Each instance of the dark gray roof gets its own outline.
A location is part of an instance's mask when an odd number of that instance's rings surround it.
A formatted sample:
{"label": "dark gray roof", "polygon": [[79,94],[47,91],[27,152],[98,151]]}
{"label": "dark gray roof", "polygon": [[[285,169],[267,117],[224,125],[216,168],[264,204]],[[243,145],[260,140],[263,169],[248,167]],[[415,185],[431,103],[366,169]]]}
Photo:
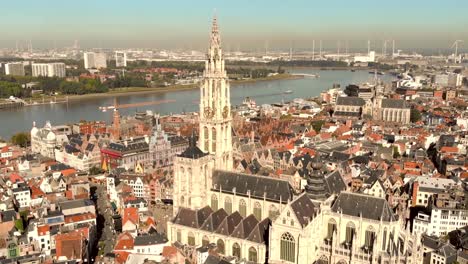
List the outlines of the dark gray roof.
{"label": "dark gray roof", "polygon": [[[174,223],[185,226],[195,228],[199,228],[203,223],[206,218],[204,219],[203,220],[204,214],[202,213],[201,215],[197,215],[198,212],[190,209],[188,208],[180,208],[176,216],[173,221]],[[198,220],[200,217],[203,221],[199,222]],[[199,210],[203,210],[205,209],[201,209]]]}
{"label": "dark gray roof", "polygon": [[224,219],[223,221],[218,227],[216,231],[216,233],[222,234],[227,236],[231,235],[235,228],[243,219],[241,215],[236,211]]}
{"label": "dark gray roof", "polygon": [[338,194],[346,190],[347,186],[338,170],[336,170],[325,176],[325,183],[327,188],[328,194],[332,195],[333,194]]}
{"label": "dark gray roof", "polygon": [[17,216],[17,212],[14,210],[6,210],[8,211],[4,211],[0,212],[1,220],[3,222],[8,222],[14,220],[16,220]]}
{"label": "dark gray roof", "polygon": [[73,200],[60,202],[60,208],[63,210],[77,208],[94,205],[93,201],[92,201],[88,199],[80,199],[76,200]]}
{"label": "dark gray roof", "polygon": [[403,109],[404,108],[408,108],[406,105],[406,101],[401,99],[382,99],[382,102],[381,107],[384,108],[399,108]]}
{"label": "dark gray roof", "polygon": [[340,96],[342,97],[338,97],[336,101],[336,105],[341,105],[358,106],[364,106],[365,104],[365,100],[359,97],[346,97]]}
{"label": "dark gray roof", "polygon": [[330,161],[346,161],[350,158],[350,154],[345,153],[337,151],[333,151],[330,156],[325,160]]}
{"label": "dark gray roof", "polygon": [[207,153],[205,153],[197,147],[196,143],[196,139],[195,136],[192,136],[189,140],[189,147],[183,152],[178,156],[180,157],[193,159],[197,159],[205,156],[209,154]]}
{"label": "dark gray roof", "polygon": [[168,240],[164,235],[157,233],[156,234],[146,235],[142,235],[135,237],[134,244],[134,246],[144,246],[149,245],[162,244],[168,242]]}
{"label": "dark gray roof", "polygon": [[304,227],[308,225],[310,221],[314,218],[319,208],[316,207],[309,198],[307,194],[308,193],[303,193],[302,195],[292,202],[290,206],[291,206],[292,210],[302,227]]}
{"label": "dark gray roof", "polygon": [[222,192],[231,193],[235,190],[237,195],[246,196],[250,195],[252,197],[263,199],[265,194],[267,200],[285,203],[288,201],[292,200],[294,192],[288,181],[277,179],[275,178],[244,174],[234,172],[222,171],[216,170],[213,175],[212,186],[213,190],[221,190]]}
{"label": "dark gray roof", "polygon": [[266,243],[268,240],[268,232],[270,224],[271,223],[269,218],[265,218],[265,219],[258,223],[247,238],[247,240],[258,243]]}
{"label": "dark gray roof", "polygon": [[[250,215],[244,219],[237,211],[229,215],[228,215],[223,208],[213,213],[209,207],[206,207],[198,210],[194,210],[186,208],[181,208],[172,222],[177,224],[220,234],[249,240],[258,243],[266,243],[267,239],[269,225],[271,221],[267,218],[260,222],[256,219],[254,215]],[[210,214],[203,223],[199,222],[200,215],[203,215],[209,212],[212,212]],[[199,214],[201,210],[203,213]]]}
{"label": "dark gray roof", "polygon": [[225,260],[220,258],[220,257],[212,255],[209,255],[203,264],[229,264],[231,263]]}
{"label": "dark gray roof", "polygon": [[259,223],[255,216],[251,214],[247,217],[243,219],[243,220],[235,229],[232,234],[233,237],[244,239],[248,238],[248,237],[252,232],[257,224]]}
{"label": "dark gray roof", "polygon": [[361,214],[363,218],[375,220],[379,221],[381,219],[386,222],[393,221],[397,220],[393,212],[385,199],[367,195],[346,192],[342,192],[334,202],[332,207],[332,211],[338,213],[342,212],[342,214],[359,217]]}
{"label": "dark gray roof", "polygon": [[201,229],[207,231],[212,232],[216,231],[221,224],[228,215],[225,210],[222,208],[211,214],[210,215],[205,221],[201,227]]}
{"label": "dark gray roof", "polygon": [[361,113],[357,112],[349,112],[339,111],[335,111],[333,114],[333,116],[343,116],[356,117],[360,117]]}

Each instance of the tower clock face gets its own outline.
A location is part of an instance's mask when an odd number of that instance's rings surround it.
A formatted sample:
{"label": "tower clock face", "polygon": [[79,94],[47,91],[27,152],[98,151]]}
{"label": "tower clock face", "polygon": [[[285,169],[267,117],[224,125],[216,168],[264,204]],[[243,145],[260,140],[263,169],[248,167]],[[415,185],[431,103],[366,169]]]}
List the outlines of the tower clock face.
{"label": "tower clock face", "polygon": [[204,110],[204,117],[206,118],[210,118],[211,116],[211,108],[209,107],[205,107]]}
{"label": "tower clock face", "polygon": [[229,114],[229,110],[228,106],[225,106],[223,109],[223,117],[226,118],[227,118],[228,114]]}

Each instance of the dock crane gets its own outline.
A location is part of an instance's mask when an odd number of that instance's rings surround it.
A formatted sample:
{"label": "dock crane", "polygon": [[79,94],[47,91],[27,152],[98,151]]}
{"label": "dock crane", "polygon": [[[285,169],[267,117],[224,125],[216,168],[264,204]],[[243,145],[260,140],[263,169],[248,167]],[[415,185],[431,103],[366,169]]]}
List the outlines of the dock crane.
{"label": "dock crane", "polygon": [[454,54],[454,58],[455,62],[457,61],[458,53],[458,47],[459,43],[461,43],[464,41],[462,40],[455,40],[452,46],[451,47],[451,48],[455,48]]}

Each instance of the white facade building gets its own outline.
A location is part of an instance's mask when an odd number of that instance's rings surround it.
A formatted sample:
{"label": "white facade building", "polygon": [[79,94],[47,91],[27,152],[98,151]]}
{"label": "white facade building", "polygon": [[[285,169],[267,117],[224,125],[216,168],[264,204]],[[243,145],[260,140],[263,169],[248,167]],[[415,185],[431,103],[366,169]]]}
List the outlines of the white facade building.
{"label": "white facade building", "polygon": [[375,51],[371,51],[367,54],[369,55],[361,56],[355,56],[354,59],[355,62],[374,62],[375,60]]}
{"label": "white facade building", "polygon": [[116,67],[126,67],[127,65],[127,54],[125,52],[121,52],[117,51],[115,53]]}
{"label": "white facade building", "polygon": [[25,183],[21,183],[19,184],[15,184],[13,187],[12,191],[15,199],[17,203],[20,208],[29,207],[31,203],[31,193],[29,188]]}
{"label": "white facade building", "polygon": [[64,63],[33,63],[32,66],[32,75],[35,77],[43,76],[44,77],[55,77],[64,78],[66,75],[66,68]]}
{"label": "white facade building", "polygon": [[71,135],[71,129],[67,126],[55,126],[54,128],[48,120],[43,128],[37,128],[34,121],[33,126],[31,130],[31,151],[34,153],[38,153],[46,157],[50,158],[55,159],[55,147],[63,143],[68,141],[67,135]]}
{"label": "white facade building", "polygon": [[107,66],[107,57],[105,53],[88,52],[84,52],[84,65],[85,69],[95,69],[106,68]]}
{"label": "white facade building", "polygon": [[5,73],[6,75],[21,76],[25,76],[24,65],[23,63],[8,63],[6,64],[5,65]]}

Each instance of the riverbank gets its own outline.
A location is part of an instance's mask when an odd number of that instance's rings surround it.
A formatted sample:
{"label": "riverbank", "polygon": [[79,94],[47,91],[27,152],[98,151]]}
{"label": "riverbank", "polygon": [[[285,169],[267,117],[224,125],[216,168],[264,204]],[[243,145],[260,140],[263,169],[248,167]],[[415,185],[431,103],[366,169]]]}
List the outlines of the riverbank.
{"label": "riverbank", "polygon": [[[199,89],[199,84],[191,84],[189,85],[173,85],[165,87],[159,88],[137,87],[133,87],[117,88],[105,93],[98,93],[79,95],[68,95],[68,100],[80,100],[92,98],[100,98],[120,96],[137,95],[148,94],[163,93]],[[234,87],[238,85],[255,83],[260,82],[283,80],[290,80],[304,78],[300,75],[284,74],[277,74],[269,77],[252,79],[240,80],[231,80],[230,83],[231,87]],[[45,97],[45,101],[49,101],[53,99],[58,103],[66,101],[67,95],[61,95],[54,97]],[[44,99],[40,98],[41,99],[33,99],[33,101],[41,102]],[[25,100],[29,102],[30,98]]]}

